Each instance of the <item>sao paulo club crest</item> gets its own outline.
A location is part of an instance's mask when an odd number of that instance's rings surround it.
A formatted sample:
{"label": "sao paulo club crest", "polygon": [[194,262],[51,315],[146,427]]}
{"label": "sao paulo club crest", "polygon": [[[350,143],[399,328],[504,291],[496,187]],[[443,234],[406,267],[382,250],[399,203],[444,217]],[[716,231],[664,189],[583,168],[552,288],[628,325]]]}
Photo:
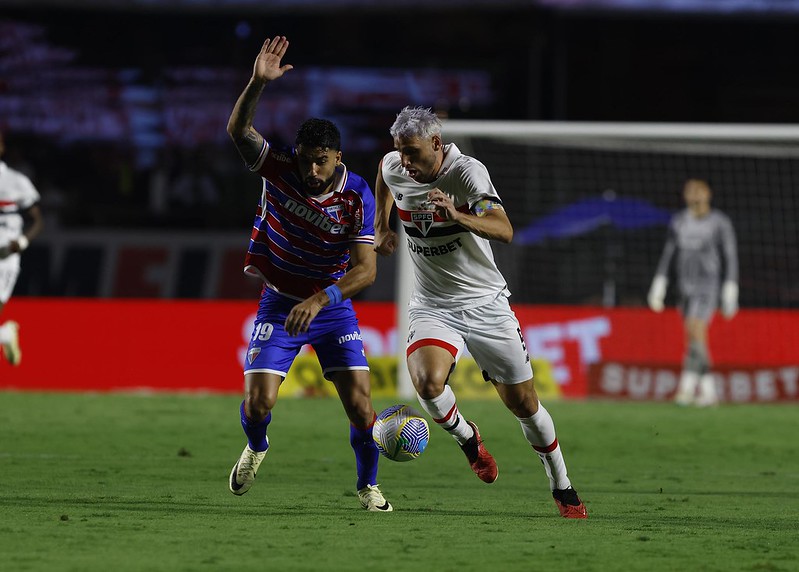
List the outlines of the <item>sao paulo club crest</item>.
{"label": "sao paulo club crest", "polygon": [[428,211],[415,211],[411,213],[411,222],[426,236],[434,221],[434,212]]}

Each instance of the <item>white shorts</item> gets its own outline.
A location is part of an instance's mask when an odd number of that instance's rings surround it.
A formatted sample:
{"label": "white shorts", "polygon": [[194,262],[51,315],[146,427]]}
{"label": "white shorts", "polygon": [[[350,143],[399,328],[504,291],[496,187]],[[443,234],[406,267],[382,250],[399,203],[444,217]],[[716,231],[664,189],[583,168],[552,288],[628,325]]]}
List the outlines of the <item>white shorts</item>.
{"label": "white shorts", "polygon": [[414,306],[409,309],[409,333],[406,356],[420,347],[434,345],[448,350],[457,362],[466,346],[487,379],[506,384],[516,384],[532,379],[533,373],[530,360],[517,318],[510,307],[507,297],[501,295],[492,302],[475,308],[452,310]]}
{"label": "white shorts", "polygon": [[0,303],[5,304],[10,298],[16,283],[20,270],[20,255],[15,253],[10,255],[4,259],[0,259]]}

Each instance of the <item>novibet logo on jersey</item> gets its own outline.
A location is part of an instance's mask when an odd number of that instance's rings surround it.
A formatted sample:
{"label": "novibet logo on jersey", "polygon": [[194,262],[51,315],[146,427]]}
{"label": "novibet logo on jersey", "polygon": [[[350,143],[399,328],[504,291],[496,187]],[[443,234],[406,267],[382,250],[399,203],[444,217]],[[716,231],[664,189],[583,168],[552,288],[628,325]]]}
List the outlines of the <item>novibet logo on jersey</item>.
{"label": "novibet logo on jersey", "polygon": [[333,234],[347,234],[350,224],[345,224],[333,223],[331,219],[323,212],[313,210],[305,205],[300,204],[292,199],[288,199],[282,204],[286,209],[293,214],[306,220],[315,226],[326,232]]}

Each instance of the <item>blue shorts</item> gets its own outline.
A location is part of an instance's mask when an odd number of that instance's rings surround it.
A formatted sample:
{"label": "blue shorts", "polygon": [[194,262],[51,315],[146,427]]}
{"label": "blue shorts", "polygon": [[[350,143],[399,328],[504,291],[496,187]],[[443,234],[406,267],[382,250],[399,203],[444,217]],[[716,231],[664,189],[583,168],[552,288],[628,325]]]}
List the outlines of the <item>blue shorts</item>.
{"label": "blue shorts", "polygon": [[284,324],[289,312],[298,302],[265,288],[261,298],[245,360],[244,373],[272,373],[285,377],[303,345],[310,344],[316,353],[326,379],[330,379],[336,371],[369,370],[357,319],[350,299],[336,306],[323,308],[313,320],[307,332],[291,337],[285,331]]}

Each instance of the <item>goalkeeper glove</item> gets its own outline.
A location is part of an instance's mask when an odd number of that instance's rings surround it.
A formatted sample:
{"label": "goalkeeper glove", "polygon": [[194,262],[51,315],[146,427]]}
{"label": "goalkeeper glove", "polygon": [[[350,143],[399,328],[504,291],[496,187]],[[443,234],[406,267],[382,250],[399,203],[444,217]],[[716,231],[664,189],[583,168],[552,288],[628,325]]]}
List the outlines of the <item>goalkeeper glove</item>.
{"label": "goalkeeper glove", "polygon": [[654,278],[647,297],[649,307],[655,312],[661,312],[664,308],[664,302],[668,281],[666,277],[661,275],[659,275]]}
{"label": "goalkeeper glove", "polygon": [[722,315],[728,320],[734,317],[738,310],[738,302],[739,288],[737,283],[733,281],[725,281],[722,287],[721,294],[721,307]]}

